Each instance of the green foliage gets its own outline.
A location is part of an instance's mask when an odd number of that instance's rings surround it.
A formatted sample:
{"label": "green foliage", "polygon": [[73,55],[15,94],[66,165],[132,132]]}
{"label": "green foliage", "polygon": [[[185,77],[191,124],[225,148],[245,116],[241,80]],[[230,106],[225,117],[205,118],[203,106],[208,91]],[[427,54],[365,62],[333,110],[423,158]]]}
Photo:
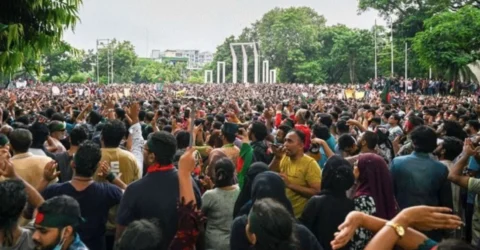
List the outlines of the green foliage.
{"label": "green foliage", "polygon": [[137,60],[137,56],[134,47],[130,41],[126,41],[120,42],[115,39],[113,39],[108,45],[100,48],[98,52],[99,62],[99,73],[100,77],[104,77],[108,78],[108,59],[109,55],[108,51],[110,50],[110,54],[113,58],[113,62],[114,76],[113,82],[120,83],[130,82],[133,78],[135,76],[135,72],[133,70]]}
{"label": "green foliage", "polygon": [[[0,72],[13,73],[27,61],[38,61],[42,52],[47,50],[54,45],[61,42],[61,38],[65,29],[73,28],[79,19],[77,13],[82,1],[80,0],[66,0],[62,1],[52,0],[16,0],[14,1],[2,1],[0,12]],[[35,71],[40,72],[40,64],[36,63],[37,68]]]}
{"label": "green foliage", "polygon": [[76,74],[81,70],[82,58],[81,52],[79,53],[69,45],[65,43],[56,45],[46,53],[44,55],[42,58],[45,77],[46,78],[42,78],[47,81],[51,81],[55,78],[57,80],[62,79],[62,82],[69,82],[71,77]]}
{"label": "green foliage", "polygon": [[460,9],[456,12],[447,11],[436,15],[426,20],[425,21],[426,30],[422,32],[417,33],[414,39],[414,51],[418,54],[421,65],[432,65],[434,68],[447,71],[451,79],[458,79],[458,73],[466,70],[467,65],[477,61],[480,57],[480,40],[478,40],[478,35],[480,31],[480,9],[469,6]]}

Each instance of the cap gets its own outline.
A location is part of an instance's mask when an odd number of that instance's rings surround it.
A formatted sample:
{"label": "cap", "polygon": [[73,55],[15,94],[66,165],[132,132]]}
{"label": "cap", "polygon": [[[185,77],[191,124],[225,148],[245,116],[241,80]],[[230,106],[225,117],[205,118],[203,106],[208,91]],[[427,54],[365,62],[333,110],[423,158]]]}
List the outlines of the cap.
{"label": "cap", "polygon": [[65,131],[66,127],[66,124],[64,122],[56,121],[52,121],[49,125],[50,134],[51,133],[59,131]]}

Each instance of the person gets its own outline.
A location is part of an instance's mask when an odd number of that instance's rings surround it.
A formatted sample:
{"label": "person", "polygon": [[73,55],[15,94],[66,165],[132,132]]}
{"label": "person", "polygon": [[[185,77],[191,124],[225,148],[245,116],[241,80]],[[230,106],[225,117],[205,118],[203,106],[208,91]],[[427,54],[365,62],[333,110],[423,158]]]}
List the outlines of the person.
{"label": "person", "polygon": [[244,181],[244,186],[242,187],[237,199],[235,202],[234,210],[233,215],[234,218],[238,216],[239,216],[240,210],[245,204],[251,200],[251,195],[252,185],[254,180],[257,175],[264,172],[269,170],[268,165],[262,162],[257,162],[252,164],[251,164],[250,168],[249,168]]}
{"label": "person", "polygon": [[265,141],[265,139],[268,135],[267,127],[264,123],[257,121],[250,124],[247,131],[249,140],[251,141],[251,145],[253,149],[253,157],[254,161],[260,161],[265,163],[270,164],[272,157],[269,153],[268,147]]}
{"label": "person", "polygon": [[388,120],[389,127],[388,132],[389,130],[389,137],[390,141],[394,141],[396,137],[401,136],[403,135],[403,131],[401,127],[399,125],[401,118],[399,114],[393,113]]}
{"label": "person", "polygon": [[69,135],[70,147],[66,152],[58,153],[60,154],[55,154],[55,160],[58,164],[58,166],[60,173],[59,178],[59,182],[66,182],[71,180],[73,176],[73,170],[70,165],[71,162],[74,156],[77,152],[80,144],[87,140],[88,136],[86,129],[80,126],[78,127],[74,127]]}
{"label": "person", "polygon": [[282,205],[270,199],[263,199],[265,200],[260,200],[254,204],[248,218],[248,222],[246,226],[246,235],[249,242],[256,247],[254,249],[271,250],[277,249],[284,250],[293,250],[298,248],[295,242],[294,229],[295,225],[293,219]]}
{"label": "person", "polygon": [[30,131],[25,129],[15,129],[10,135],[10,144],[12,148],[14,155],[11,160],[15,168],[16,173],[23,179],[31,185],[35,187],[39,186],[42,179],[44,169],[45,165],[51,161],[52,159],[46,156],[35,155],[28,150],[32,144],[32,135]]}
{"label": "person", "polygon": [[[126,189],[124,195],[117,213],[116,222],[116,239],[118,240],[127,226],[132,222],[136,220],[153,218],[158,219],[163,232],[162,249],[167,247],[174,237],[177,231],[178,212],[176,204],[179,199],[179,187],[178,172],[173,165],[173,158],[175,154],[177,146],[175,137],[170,133],[163,131],[152,133],[143,149],[143,163],[148,166],[146,175],[139,180],[130,184]],[[194,189],[197,207],[201,207],[201,202],[200,193],[195,183],[191,183]]]}
{"label": "person", "polygon": [[[390,221],[356,211],[350,213],[339,227],[339,232],[336,233],[334,239],[331,243],[333,249],[339,249],[349,243],[355,231],[359,228],[364,228],[376,234],[366,247],[367,250],[388,249],[394,249],[395,245],[404,249],[415,249],[422,250],[441,249],[442,245],[448,244],[448,241],[440,244],[430,239],[413,228],[421,228],[425,230],[440,229],[454,229],[460,226],[462,223],[459,217],[455,215],[449,214],[452,210],[445,207],[416,206],[403,210]],[[460,244],[458,248],[452,248],[457,250],[472,249],[470,248],[463,248],[465,244]],[[450,250],[450,248],[442,248]]]}
{"label": "person", "polygon": [[66,126],[64,122],[56,121],[51,121],[49,125],[48,126],[50,134],[45,145],[46,149],[50,152],[54,154],[57,154],[65,152],[66,150],[65,146],[60,142],[66,138]]}
{"label": "person", "polygon": [[240,149],[235,145],[234,144],[236,138],[236,134],[238,130],[238,125],[233,123],[227,122],[225,123],[224,123],[221,129],[221,136],[223,147],[222,145],[221,149],[227,156],[232,162],[236,163],[239,157]]}
{"label": "person", "polygon": [[[101,150],[96,144],[90,141],[86,141],[80,145],[78,150],[73,159],[72,167],[74,172],[71,182],[61,183],[50,185],[43,190],[42,195],[46,199],[61,195],[67,195],[72,197],[79,203],[82,215],[86,220],[86,222],[78,226],[77,231],[83,241],[88,248],[101,250],[105,249],[105,235],[107,218],[109,209],[120,203],[122,196],[122,190],[118,187],[109,183],[101,182],[95,182],[93,177],[97,171],[101,157]],[[105,174],[112,182],[119,180],[111,173]],[[109,164],[102,162],[102,169]],[[45,187],[49,180],[45,179],[43,181]]]}
{"label": "person", "polygon": [[[393,181],[394,193],[400,209],[404,209],[409,207],[418,205],[441,206],[453,208],[451,186],[447,179],[449,172],[447,167],[441,163],[431,158],[429,154],[433,152],[437,146],[437,136],[434,130],[426,126],[419,126],[413,130],[410,134],[414,151],[411,155],[397,157],[393,159],[390,170]],[[426,234],[431,238],[438,241],[443,237],[443,231],[433,231]]]}
{"label": "person", "polygon": [[[445,136],[443,140],[438,146],[433,153],[435,155],[438,157],[440,162],[446,166],[450,171],[453,169],[454,165],[453,161],[462,153],[463,142],[457,138]],[[459,186],[453,183],[451,185],[452,194],[453,208],[454,214],[458,215],[459,217],[463,218],[463,205],[462,207],[463,202],[460,196],[461,195],[461,191]],[[457,238],[461,237],[461,231],[456,229],[456,236]]]}
{"label": "person", "polygon": [[46,142],[49,136],[49,130],[47,125],[42,122],[38,121],[30,125],[28,128],[32,135],[32,140],[31,145],[28,151],[34,155],[43,156],[47,156],[53,159],[53,154],[46,150],[45,145]]}
{"label": "person", "polygon": [[305,136],[304,146],[304,150],[307,151],[310,147],[311,131],[309,127],[308,127],[306,123],[311,117],[311,113],[306,109],[301,108],[297,111],[295,115],[295,119],[296,123],[294,127],[294,129],[301,131]]}
{"label": "person", "polygon": [[[322,172],[322,191],[317,195],[310,198],[299,220],[304,225],[315,235],[323,249],[328,250],[332,249],[330,243],[333,239],[338,227],[349,213],[354,210],[354,202],[346,197],[346,192],[354,183],[353,169],[349,162],[338,156],[333,156],[328,159]],[[340,249],[349,249],[350,245],[345,247]]]}
{"label": "person", "polygon": [[[383,158],[375,154],[369,153],[360,155],[358,162],[354,167],[354,174],[357,181],[357,188],[354,197],[355,210],[360,211],[366,214],[389,220],[395,216],[396,212],[395,200],[393,191],[392,180],[387,166]],[[362,229],[358,229],[353,239],[351,249],[364,249],[367,244],[373,235],[368,230]]]}
{"label": "person", "polygon": [[368,153],[373,153],[377,154],[378,137],[377,134],[371,131],[365,131],[361,136],[357,143],[357,147],[359,150],[359,154],[349,157],[345,158],[352,164],[355,163],[361,155]]}
{"label": "person", "polygon": [[32,236],[32,239],[36,246],[36,249],[43,250],[53,249],[68,250],[89,250],[81,240],[77,232],[78,227],[84,220],[81,216],[81,211],[78,202],[72,197],[64,195],[60,195],[47,200],[39,207],[36,215],[34,224],[35,230]]}
{"label": "person", "polygon": [[287,134],[284,146],[279,148],[273,147],[274,157],[268,168],[273,171],[278,172],[284,181],[286,186],[286,193],[288,198],[291,202],[294,209],[294,215],[297,219],[301,214],[309,198],[314,195],[320,192],[321,176],[320,168],[317,162],[312,158],[304,154],[304,150],[305,134],[298,130],[293,130]]}
{"label": "person", "polygon": [[230,231],[233,219],[232,217],[235,203],[236,200],[240,191],[239,187],[235,183],[234,179],[235,167],[229,158],[222,158],[214,164],[215,173],[213,181],[215,185],[214,189],[205,192],[202,197],[202,212],[207,218],[207,225],[205,235],[205,247],[207,250],[220,249],[230,249],[229,241],[230,235]]}
{"label": "person", "polygon": [[292,128],[289,126],[285,124],[283,124],[279,126],[277,131],[275,135],[275,143],[282,144],[284,143],[285,137]]}
{"label": "person", "polygon": [[[407,155],[411,154],[413,152],[413,148],[412,143],[410,137],[407,137],[406,141],[401,146],[400,143],[400,138],[402,137],[397,137],[392,142],[395,154],[396,155],[400,156]],[[416,127],[424,125],[424,123],[423,119],[413,114],[409,116],[408,117],[404,124],[404,128],[403,130],[408,136]]]}
{"label": "person", "polygon": [[[190,146],[180,158],[178,169],[178,175],[180,202],[178,204],[178,229],[173,241],[169,243],[169,249],[194,249],[200,234],[199,233],[204,224],[204,218],[202,213],[197,210],[196,205],[195,196],[192,184],[192,173],[195,167],[194,148]],[[117,242],[115,250],[128,250],[132,249],[141,250],[149,250],[158,249],[163,250],[162,245],[167,245],[167,242],[164,243],[165,239],[160,223],[157,219],[141,219],[132,222],[128,225]]]}
{"label": "person", "polygon": [[[127,131],[123,122],[118,120],[114,120],[106,122],[101,133],[101,141],[102,145],[101,154],[102,157],[100,161],[102,162],[106,161],[110,166],[112,174],[113,173],[121,179],[127,185],[138,179],[142,176],[142,166],[137,166],[137,162],[134,155],[130,152],[119,147],[121,142],[125,136]],[[104,181],[105,179],[96,174],[95,179]]]}
{"label": "person", "polygon": [[338,147],[339,151],[338,152],[340,156],[345,157],[350,157],[355,155],[358,154],[359,150],[357,142],[354,137],[350,134],[342,134],[338,139]]}

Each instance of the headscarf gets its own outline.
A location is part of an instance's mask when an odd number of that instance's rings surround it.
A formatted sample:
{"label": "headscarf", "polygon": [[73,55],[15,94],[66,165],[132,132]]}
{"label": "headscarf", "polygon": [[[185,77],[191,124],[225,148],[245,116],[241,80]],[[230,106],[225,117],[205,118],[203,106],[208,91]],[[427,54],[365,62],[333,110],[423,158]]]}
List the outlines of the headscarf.
{"label": "headscarf", "polygon": [[396,214],[396,203],[393,191],[393,184],[391,176],[385,161],[383,158],[378,155],[370,153],[360,155],[358,162],[358,169],[360,173],[358,179],[358,186],[355,194],[355,198],[363,195],[367,195],[372,197],[375,203],[376,211],[375,216],[388,220],[392,219]]}
{"label": "headscarf", "polygon": [[269,170],[268,165],[263,162],[256,162],[252,164],[251,165],[247,172],[244,179],[244,184],[242,189],[235,203],[234,212],[233,214],[234,218],[237,216],[240,211],[241,208],[251,199],[251,195],[252,185],[254,180],[257,175],[264,172]]}
{"label": "headscarf", "polygon": [[210,153],[207,161],[207,165],[205,173],[208,177],[212,178],[214,175],[214,169],[213,167],[214,165],[218,160],[228,156],[220,149],[213,149]]}
{"label": "headscarf", "polygon": [[327,160],[324,167],[322,172],[321,193],[330,193],[334,195],[342,196],[346,196],[346,191],[350,189],[354,183],[353,168],[349,162],[340,156],[334,155]]}
{"label": "headscarf", "polygon": [[281,204],[293,215],[293,208],[291,203],[288,199],[285,192],[285,184],[281,177],[276,173],[271,171],[267,171],[257,175],[254,180],[252,186],[251,196],[251,201],[244,206],[248,206],[249,210],[256,200],[266,198],[271,198],[275,200]]}

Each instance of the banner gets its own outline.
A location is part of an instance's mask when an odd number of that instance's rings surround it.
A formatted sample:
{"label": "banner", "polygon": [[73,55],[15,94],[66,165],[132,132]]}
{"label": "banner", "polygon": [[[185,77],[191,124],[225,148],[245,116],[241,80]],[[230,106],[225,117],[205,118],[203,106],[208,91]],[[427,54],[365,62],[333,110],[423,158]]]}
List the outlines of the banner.
{"label": "banner", "polygon": [[363,91],[356,91],[355,93],[355,97],[357,100],[362,99],[365,97],[365,92]]}
{"label": "banner", "polygon": [[124,91],[124,95],[125,97],[129,97],[130,95],[130,88],[125,88],[123,89]]}
{"label": "banner", "polygon": [[52,86],[52,93],[55,97],[56,96],[60,94],[60,89],[58,87],[54,86],[53,88]]}
{"label": "banner", "polygon": [[178,91],[175,93],[176,97],[183,97],[185,94],[186,93],[186,89],[185,89]]}
{"label": "banner", "polygon": [[355,90],[351,89],[346,89],[345,92],[345,96],[347,99],[354,98]]}
{"label": "banner", "polygon": [[22,88],[27,86],[27,81],[17,81],[16,84],[17,89],[18,88]]}

